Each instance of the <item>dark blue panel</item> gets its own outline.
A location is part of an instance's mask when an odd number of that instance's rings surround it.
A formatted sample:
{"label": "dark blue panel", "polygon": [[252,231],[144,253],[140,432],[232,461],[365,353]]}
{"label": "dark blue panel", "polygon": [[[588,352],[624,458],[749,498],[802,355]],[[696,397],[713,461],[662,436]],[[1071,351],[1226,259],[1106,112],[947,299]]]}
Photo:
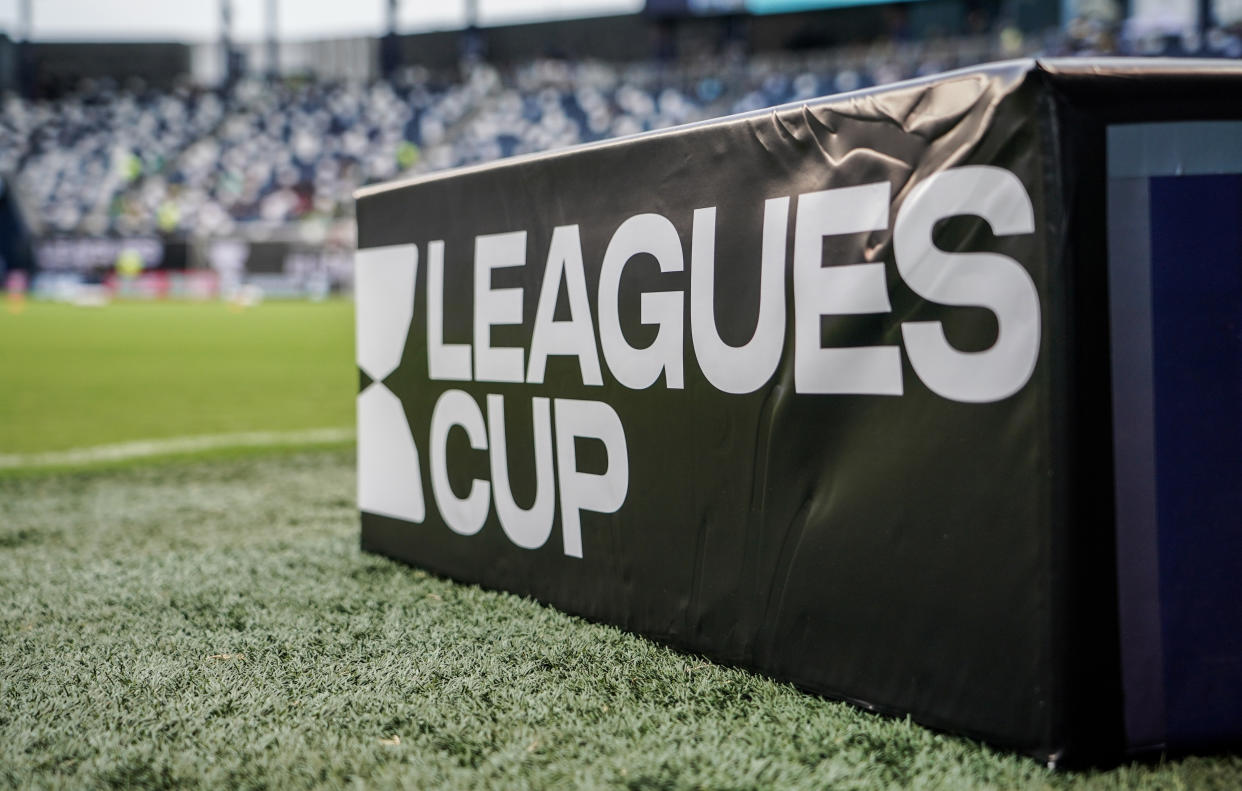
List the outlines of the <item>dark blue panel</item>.
{"label": "dark blue panel", "polygon": [[1151,178],[1150,186],[1157,497],[1165,690],[1169,743],[1207,742],[1242,737],[1242,527],[1242,175],[1211,175]]}

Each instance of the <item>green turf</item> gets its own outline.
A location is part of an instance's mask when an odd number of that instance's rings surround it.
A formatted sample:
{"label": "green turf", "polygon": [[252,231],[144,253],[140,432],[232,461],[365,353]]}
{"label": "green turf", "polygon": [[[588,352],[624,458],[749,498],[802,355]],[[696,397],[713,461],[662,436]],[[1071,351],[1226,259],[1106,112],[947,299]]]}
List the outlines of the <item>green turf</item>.
{"label": "green turf", "polygon": [[677,653],[610,627],[591,625],[517,597],[457,585],[359,551],[352,455],[338,451],[0,479],[0,786],[116,788],[493,787],[948,789],[992,788],[1236,789],[1242,786],[1242,757],[1195,758],[1097,773],[1051,773],[1034,761],[822,700],[751,674]]}
{"label": "green turf", "polygon": [[0,455],[85,447],[132,440],[253,431],[275,431],[352,425],[357,376],[353,360],[353,303],[335,299],[324,303],[270,302],[238,312],[221,303],[117,303],[99,309],[33,302],[21,313],[0,312]]}

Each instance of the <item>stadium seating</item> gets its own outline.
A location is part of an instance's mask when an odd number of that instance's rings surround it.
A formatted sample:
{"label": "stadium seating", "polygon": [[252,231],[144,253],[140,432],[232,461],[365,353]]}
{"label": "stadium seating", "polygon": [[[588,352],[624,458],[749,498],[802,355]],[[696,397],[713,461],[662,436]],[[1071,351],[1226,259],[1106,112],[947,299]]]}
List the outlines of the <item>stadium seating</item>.
{"label": "stadium seating", "polygon": [[[479,61],[450,76],[408,67],[391,81],[365,85],[305,81],[277,83],[242,82],[229,94],[192,87],[162,93],[103,81],[85,83],[76,93],[52,102],[7,97],[0,129],[0,173],[14,173],[37,235],[86,237],[154,235],[260,238],[297,229],[308,242],[348,227],[352,218],[352,192],[360,186],[399,177],[666,127],[1038,51],[1094,54],[1107,44],[1093,27],[1071,28],[1065,35],[1046,42],[1014,41],[1003,36],[870,46],[776,57],[721,56],[713,60],[679,64],[539,60],[501,69]],[[1242,41],[1216,30],[1203,42],[1192,42],[1202,54],[1242,57]],[[1186,53],[1188,42],[1160,38],[1130,43],[1141,54]]]}

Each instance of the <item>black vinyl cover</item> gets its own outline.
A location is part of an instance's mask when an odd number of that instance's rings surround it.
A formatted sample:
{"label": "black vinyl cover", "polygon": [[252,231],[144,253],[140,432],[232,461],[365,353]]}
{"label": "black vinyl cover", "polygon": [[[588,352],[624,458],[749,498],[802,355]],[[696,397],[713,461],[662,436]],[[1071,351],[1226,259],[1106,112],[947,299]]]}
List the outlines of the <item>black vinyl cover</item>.
{"label": "black vinyl cover", "polygon": [[[363,547],[457,579],[517,593],[826,695],[1054,760],[1110,757],[1123,751],[1113,547],[1106,276],[1104,270],[1103,129],[1115,116],[1192,117],[1237,113],[1242,71],[1200,64],[1018,61],[362,190],[358,196],[360,495]],[[397,398],[407,426],[364,407],[386,390]],[[387,365],[372,362],[371,343],[385,333],[400,350]],[[366,324],[394,299],[399,317],[376,328]],[[406,280],[381,274],[404,266]]]}

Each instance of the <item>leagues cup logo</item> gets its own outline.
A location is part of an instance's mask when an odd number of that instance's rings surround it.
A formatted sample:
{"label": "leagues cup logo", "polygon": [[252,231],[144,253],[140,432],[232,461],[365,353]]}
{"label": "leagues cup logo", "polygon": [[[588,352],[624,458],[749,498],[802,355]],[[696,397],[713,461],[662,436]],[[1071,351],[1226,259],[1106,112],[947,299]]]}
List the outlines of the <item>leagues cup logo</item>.
{"label": "leagues cup logo", "polygon": [[[1021,262],[1000,253],[944,251],[934,245],[933,230],[940,221],[959,216],[979,216],[997,237],[1033,234],[1036,226],[1030,196],[1015,174],[993,166],[966,166],[935,173],[911,188],[893,218],[891,184],[879,182],[767,199],[755,263],[761,269],[757,326],[748,342],[736,347],[722,340],[715,318],[716,207],[693,211],[688,260],[677,227],[660,213],[637,213],[618,224],[599,263],[598,291],[592,311],[579,225],[557,226],[533,263],[544,265],[528,347],[492,345],[492,328],[523,324],[523,289],[492,287],[494,270],[528,266],[528,232],[523,230],[474,237],[472,343],[444,342],[444,241],[425,241],[426,326],[414,339],[427,345],[427,382],[489,382],[543,386],[549,356],[573,358],[583,387],[601,387],[607,377],[629,390],[685,389],[687,334],[697,367],[719,397],[755,392],[769,383],[785,355],[786,329],[792,320],[794,393],[800,396],[855,395],[904,396],[903,350],[914,373],[936,397],[964,403],[990,403],[1021,391],[1033,373],[1040,348],[1040,308],[1037,288]],[[531,397],[535,499],[527,509],[516,504],[508,468],[504,395],[487,394],[483,401],[450,385],[438,392],[428,425],[410,426],[400,399],[383,382],[400,366],[413,318],[421,246],[402,244],[357,251],[357,364],[371,381],[358,396],[359,503],[362,511],[421,524],[427,515],[419,443],[426,442],[428,476],[437,513],[452,532],[468,536],[481,531],[493,507],[506,537],[519,548],[538,549],[551,538],[559,505],[563,553],[583,557],[580,513],[614,513],[624,505],[631,478],[625,428],[613,405],[601,400]],[[891,228],[895,269],[908,288],[929,304],[988,309],[996,319],[996,340],[981,352],[955,349],[939,321],[901,321],[900,344],[825,347],[819,331],[823,317],[892,313],[883,261],[824,261],[824,238],[883,232]],[[652,257],[663,272],[689,272],[689,297],[677,290],[642,292],[638,321],[655,329],[655,341],[638,349],[623,334],[618,296],[637,256]],[[454,428],[463,430],[471,448],[488,453],[489,479],[473,478],[463,498],[449,485],[448,436]],[[580,439],[602,442],[606,460],[604,472],[581,470],[576,445]],[[791,293],[786,293],[787,235],[793,237]],[[557,303],[564,296],[568,317],[556,319]]]}
{"label": "leagues cup logo", "polygon": [[356,355],[359,368],[371,380],[357,398],[359,505],[362,510],[421,524],[425,517],[425,504],[422,489],[419,455],[400,401],[382,382],[400,363],[412,318],[417,268],[417,249],[413,244],[358,251],[355,284],[356,312]]}

